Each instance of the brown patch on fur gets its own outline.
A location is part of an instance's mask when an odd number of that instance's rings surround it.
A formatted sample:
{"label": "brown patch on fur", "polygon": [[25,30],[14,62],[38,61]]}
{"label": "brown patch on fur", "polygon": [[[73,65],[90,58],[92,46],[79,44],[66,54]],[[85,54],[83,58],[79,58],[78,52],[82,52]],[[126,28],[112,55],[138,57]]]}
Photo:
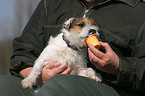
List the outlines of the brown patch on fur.
{"label": "brown patch on fur", "polygon": [[79,18],[75,18],[77,19],[74,19],[71,25],[71,27],[70,31],[76,31],[77,33],[81,33],[83,27],[79,26],[79,24],[83,24],[86,25],[84,21],[84,19]]}
{"label": "brown patch on fur", "polygon": [[82,28],[86,25],[94,25],[98,27],[99,29],[99,26],[95,23],[94,23],[93,19],[83,18],[75,18],[72,23],[70,29],[70,31],[74,31],[78,33],[78,34],[82,32]]}

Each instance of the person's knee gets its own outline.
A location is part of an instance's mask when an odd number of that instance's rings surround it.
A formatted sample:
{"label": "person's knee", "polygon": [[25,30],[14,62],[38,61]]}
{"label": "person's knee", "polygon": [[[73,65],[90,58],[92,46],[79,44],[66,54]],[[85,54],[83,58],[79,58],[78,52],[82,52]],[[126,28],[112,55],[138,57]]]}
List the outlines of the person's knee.
{"label": "person's knee", "polygon": [[0,75],[0,80],[1,84],[6,86],[7,85],[18,84],[19,81],[20,83],[22,79],[14,76],[8,75]]}
{"label": "person's knee", "polygon": [[8,75],[0,75],[0,90],[1,88],[0,93],[2,96],[17,96],[19,93],[19,96],[34,96],[33,93],[34,95],[33,90],[30,89],[26,89],[22,88],[21,81],[23,79],[14,76]]}

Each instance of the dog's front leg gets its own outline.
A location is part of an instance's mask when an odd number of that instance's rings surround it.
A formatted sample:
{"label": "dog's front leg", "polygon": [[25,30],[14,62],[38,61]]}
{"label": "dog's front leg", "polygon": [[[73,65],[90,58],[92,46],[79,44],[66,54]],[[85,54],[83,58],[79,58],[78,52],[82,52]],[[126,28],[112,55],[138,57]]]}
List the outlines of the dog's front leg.
{"label": "dog's front leg", "polygon": [[47,62],[43,59],[38,59],[35,63],[33,68],[31,72],[28,76],[29,77],[26,77],[23,81],[22,79],[22,84],[23,88],[27,88],[28,87],[32,88],[32,85],[36,83],[36,79],[38,78],[42,71],[43,67],[46,63]]}
{"label": "dog's front leg", "polygon": [[97,76],[96,75],[95,71],[91,68],[83,68],[82,70],[81,68],[78,75],[86,77],[93,79],[98,82],[102,82],[102,80]]}

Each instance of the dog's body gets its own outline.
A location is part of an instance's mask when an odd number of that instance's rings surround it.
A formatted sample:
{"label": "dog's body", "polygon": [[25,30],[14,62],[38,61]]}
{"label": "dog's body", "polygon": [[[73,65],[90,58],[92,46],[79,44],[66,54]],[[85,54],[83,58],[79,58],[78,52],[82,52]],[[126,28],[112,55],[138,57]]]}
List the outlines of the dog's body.
{"label": "dog's body", "polygon": [[[59,34],[55,37],[50,37],[50,39],[47,46],[46,47],[35,62],[33,69],[29,76],[22,81],[23,88],[32,87],[32,85],[36,83],[36,80],[41,73],[43,68],[45,65],[50,63],[51,62],[55,62],[53,61],[59,62],[62,64],[68,64],[72,69],[71,74],[79,75],[91,78],[97,81],[101,82],[101,78],[100,80],[95,74],[95,71],[91,68],[87,68],[87,63],[86,59],[87,55],[87,48],[85,47],[86,45],[84,39],[89,35],[90,31],[91,30],[95,30],[96,33],[98,31],[98,27],[96,26],[95,25],[92,20],[85,18],[78,19],[74,18],[72,18],[70,19],[64,23],[64,28],[62,29],[60,34]],[[68,46],[69,44],[69,48]]]}

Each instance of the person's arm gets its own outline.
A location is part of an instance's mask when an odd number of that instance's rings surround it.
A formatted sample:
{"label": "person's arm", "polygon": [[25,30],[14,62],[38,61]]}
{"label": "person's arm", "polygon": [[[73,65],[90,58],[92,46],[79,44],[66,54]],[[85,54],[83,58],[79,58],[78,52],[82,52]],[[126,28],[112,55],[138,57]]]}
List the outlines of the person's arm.
{"label": "person's arm", "polygon": [[45,23],[46,11],[45,7],[44,6],[44,0],[41,0],[39,4],[31,17],[29,21],[24,29],[23,33],[22,34],[19,38],[14,39],[13,44],[13,54],[11,58],[10,73],[13,75],[22,77],[21,76],[20,74],[19,76],[19,72],[24,69],[28,68],[30,72],[29,66],[30,67],[32,67],[35,61],[45,46],[44,41],[43,35],[44,37],[43,27]]}
{"label": "person's arm", "polygon": [[103,53],[101,52],[97,49],[92,46],[90,46],[88,51],[89,53],[89,57],[91,62],[99,69],[107,73],[109,73],[117,76],[117,79],[116,84],[126,89],[136,92],[145,92],[145,28],[144,24],[143,24],[140,30],[140,32],[136,39],[136,40],[133,46],[133,50],[131,56],[129,57],[119,56],[119,58],[111,48],[110,50],[109,44],[104,43],[106,44],[100,43],[104,45],[102,46],[105,47],[106,53]]}
{"label": "person's arm", "polygon": [[141,26],[136,39],[132,48],[133,48],[133,50],[131,56],[132,57],[126,57],[122,56],[118,57],[120,58],[119,66],[120,65],[119,69],[119,73],[117,79],[117,84],[130,90],[137,92],[145,92],[145,23],[143,23],[142,26]]}
{"label": "person's arm", "polygon": [[25,78],[29,75],[33,68],[34,67],[30,67],[26,68],[22,70],[21,70],[19,74],[23,77]]}

